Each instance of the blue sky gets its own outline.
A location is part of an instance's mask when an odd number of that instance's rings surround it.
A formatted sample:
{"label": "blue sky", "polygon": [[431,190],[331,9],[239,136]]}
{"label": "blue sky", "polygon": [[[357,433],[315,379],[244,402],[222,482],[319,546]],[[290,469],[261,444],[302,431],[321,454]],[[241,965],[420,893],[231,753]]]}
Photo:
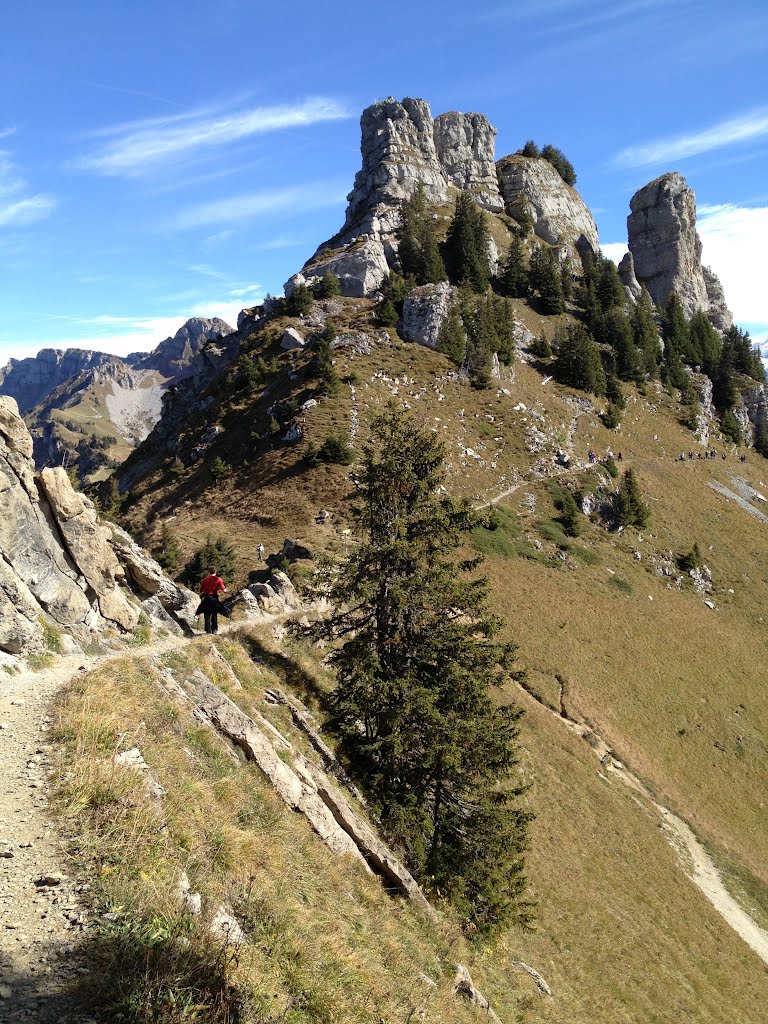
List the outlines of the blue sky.
{"label": "blue sky", "polygon": [[768,6],[759,2],[702,0],[539,0],[424,3],[395,0],[379,6],[348,2],[272,4],[243,0],[132,0],[131,4],[88,0],[32,0],[4,6],[2,39],[3,88],[0,103],[0,362],[48,347],[90,347],[120,353],[153,347],[191,315],[220,315],[233,323],[238,310],[274,292],[343,221],[345,198],[359,164],[359,114],[367,104],[389,95],[423,97],[437,114],[452,109],[484,112],[498,129],[497,157],[513,151],[530,137],[559,146],[577,167],[578,187],[594,214],[606,253],[618,256],[625,245],[628,204],[633,192],[660,173],[678,169],[696,191],[705,261],[720,275],[736,319],[762,343],[768,336],[768,301],[763,256],[768,239],[768,75]]}

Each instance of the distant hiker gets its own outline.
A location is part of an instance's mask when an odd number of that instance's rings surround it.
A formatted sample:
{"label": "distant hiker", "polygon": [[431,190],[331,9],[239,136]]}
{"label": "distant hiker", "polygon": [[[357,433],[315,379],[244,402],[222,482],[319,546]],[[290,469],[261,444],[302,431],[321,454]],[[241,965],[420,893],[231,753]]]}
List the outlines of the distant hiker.
{"label": "distant hiker", "polygon": [[617,460],[618,462],[622,462],[623,460],[623,456],[622,451],[619,451],[617,456]]}
{"label": "distant hiker", "polygon": [[722,455],[722,459],[725,460],[726,460],[727,456],[725,452],[723,452]]}
{"label": "distant hiker", "polygon": [[742,454],[740,458],[742,463],[742,464],[746,464],[747,460],[747,458],[745,454]]}
{"label": "distant hiker", "polygon": [[263,543],[259,543],[257,549],[257,553],[259,561],[264,561],[264,556],[265,548]]}
{"label": "distant hiker", "polygon": [[202,598],[196,614],[203,613],[206,633],[214,634],[218,632],[218,615],[220,608],[218,595],[227,589],[223,581],[217,574],[216,568],[212,567],[208,571],[208,575],[200,582],[200,591]]}

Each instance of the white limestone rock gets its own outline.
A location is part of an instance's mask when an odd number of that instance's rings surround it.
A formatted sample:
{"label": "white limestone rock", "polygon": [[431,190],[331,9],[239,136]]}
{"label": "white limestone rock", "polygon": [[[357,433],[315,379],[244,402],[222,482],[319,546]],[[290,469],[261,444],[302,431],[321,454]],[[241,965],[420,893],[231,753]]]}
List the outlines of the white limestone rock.
{"label": "white limestone rock", "polygon": [[437,347],[441,327],[449,312],[454,298],[455,290],[446,281],[435,284],[429,284],[415,288],[407,295],[403,305],[401,332],[405,339],[432,349]]}
{"label": "white limestone rock", "polygon": [[305,346],[305,339],[295,328],[287,327],[284,332],[280,344],[281,349],[288,351],[295,350],[302,350]]}
{"label": "white limestone rock", "polygon": [[507,213],[518,217],[525,211],[532,217],[534,235],[551,245],[565,245],[572,260],[578,260],[583,252],[590,250],[595,254],[599,248],[598,232],[592,215],[578,192],[564,182],[555,168],[546,159],[530,158],[515,154],[501,159],[497,165],[501,181],[501,191]]}
{"label": "white limestone rock", "polygon": [[500,194],[495,164],[495,142],[496,130],[483,114],[448,112],[438,116],[434,121],[433,131],[438,160],[448,181],[457,188],[470,192],[477,203],[484,208],[496,213],[503,211],[504,202]]}
{"label": "white limestone rock", "polygon": [[696,230],[696,203],[694,193],[680,173],[672,172],[655,179],[636,192],[630,203],[631,212],[628,218],[628,245],[634,259],[635,270],[638,281],[647,288],[655,304],[662,308],[673,290],[679,295],[686,317],[702,311],[708,314],[717,328],[723,330],[732,323],[732,315],[727,308],[721,284],[712,271],[701,266],[702,243]]}

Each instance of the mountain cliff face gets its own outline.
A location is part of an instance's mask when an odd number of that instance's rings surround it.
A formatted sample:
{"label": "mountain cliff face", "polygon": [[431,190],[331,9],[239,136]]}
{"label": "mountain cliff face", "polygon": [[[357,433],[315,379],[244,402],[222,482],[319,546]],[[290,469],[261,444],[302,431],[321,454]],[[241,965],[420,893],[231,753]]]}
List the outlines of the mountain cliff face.
{"label": "mountain cliff face", "polygon": [[[139,621],[141,602],[153,597],[172,612],[189,610],[194,597],[165,578],[159,566],[142,554],[123,530],[100,522],[91,502],[73,488],[63,468],[45,469],[36,477],[32,457],[32,440],[14,399],[0,395],[0,491],[4,503],[0,527],[0,651],[13,655],[44,650],[50,630],[61,630],[82,645],[100,634],[133,630]],[[130,583],[139,599],[128,596]]]}
{"label": "mountain cliff face", "polygon": [[19,360],[11,359],[7,365],[0,370],[0,393],[14,398],[22,414],[26,414],[56,387],[84,371],[115,361],[120,358],[101,352],[77,349],[42,349],[36,356]]}
{"label": "mountain cliff face", "polygon": [[701,264],[702,244],[696,229],[696,206],[694,192],[679,173],[672,172],[655,179],[636,192],[630,203],[631,212],[628,218],[628,246],[634,260],[635,273],[640,284],[646,287],[656,305],[663,308],[671,291],[677,291],[687,316],[699,311],[705,312],[720,331],[732,325],[733,317],[726,305],[721,284],[712,271]]}
{"label": "mountain cliff face", "polygon": [[378,291],[390,270],[396,268],[401,204],[412,195],[418,183],[423,185],[426,202],[435,207],[451,206],[458,191],[468,191],[479,206],[491,214],[529,212],[536,236],[549,244],[564,245],[575,260],[587,249],[597,252],[598,240],[595,223],[577,191],[565,184],[549,162],[509,156],[496,164],[494,154],[496,130],[482,113],[447,112],[433,119],[429,105],[422,99],[387,99],[368,106],[361,116],[361,144],[362,164],[349,197],[344,226],[333,238],[322,244],[303,269],[286,283],[286,294],[290,294],[297,283],[309,283],[329,271],[339,277],[343,296],[368,297]]}

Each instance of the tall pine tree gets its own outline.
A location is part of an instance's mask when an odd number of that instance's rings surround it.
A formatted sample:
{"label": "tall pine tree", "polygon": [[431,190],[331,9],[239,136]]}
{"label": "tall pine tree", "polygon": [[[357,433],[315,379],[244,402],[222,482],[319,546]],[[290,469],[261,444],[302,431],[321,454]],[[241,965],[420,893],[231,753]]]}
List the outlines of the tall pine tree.
{"label": "tall pine tree", "polygon": [[515,775],[520,708],[494,700],[491,687],[510,677],[515,648],[497,639],[499,624],[486,610],[486,582],[476,576],[477,563],[461,561],[457,552],[476,519],[469,507],[443,495],[445,449],[433,434],[392,406],[373,425],[372,442],[365,448],[358,484],[360,504],[355,517],[362,541],[340,573],[331,595],[338,612],[315,632],[346,638],[332,656],[338,680],[332,703],[333,720],[352,774],[365,788],[385,833],[405,851],[408,864],[426,887],[452,900],[475,927],[485,931],[530,915],[523,897],[523,856],[530,815],[516,804],[521,788]]}
{"label": "tall pine tree", "polygon": [[475,292],[485,292],[490,285],[491,271],[488,249],[489,238],[484,214],[474,201],[469,193],[463,191],[458,194],[454,216],[450,225],[446,242],[446,261],[451,281],[460,285],[468,284]]}
{"label": "tall pine tree", "polygon": [[413,277],[417,285],[445,280],[446,275],[433,220],[429,214],[426,203],[423,183],[419,182],[411,197],[402,204],[401,216],[399,256],[403,273],[407,277]]}

